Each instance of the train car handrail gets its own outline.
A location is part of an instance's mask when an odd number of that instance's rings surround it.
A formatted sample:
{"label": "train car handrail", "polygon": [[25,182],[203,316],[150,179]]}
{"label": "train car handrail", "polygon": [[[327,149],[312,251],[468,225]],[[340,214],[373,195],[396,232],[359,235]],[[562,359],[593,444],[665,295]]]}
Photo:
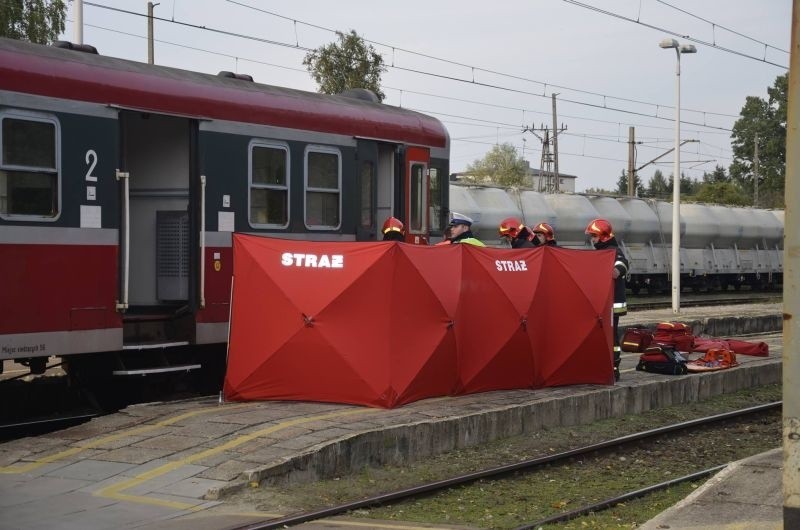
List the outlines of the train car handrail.
{"label": "train car handrail", "polygon": [[117,180],[122,180],[123,186],[123,209],[121,221],[122,225],[122,246],[121,250],[124,257],[122,271],[122,275],[121,296],[116,305],[118,311],[123,312],[128,309],[129,281],[129,268],[130,262],[129,258],[130,242],[130,226],[129,181],[129,173],[121,171],[117,168],[116,173]]}
{"label": "train car handrail", "polygon": [[206,212],[205,203],[206,181],[206,175],[200,175],[201,186],[200,207],[200,230],[199,234],[200,250],[200,291],[199,295],[200,303],[200,309],[205,307],[204,289],[205,283],[205,216]]}

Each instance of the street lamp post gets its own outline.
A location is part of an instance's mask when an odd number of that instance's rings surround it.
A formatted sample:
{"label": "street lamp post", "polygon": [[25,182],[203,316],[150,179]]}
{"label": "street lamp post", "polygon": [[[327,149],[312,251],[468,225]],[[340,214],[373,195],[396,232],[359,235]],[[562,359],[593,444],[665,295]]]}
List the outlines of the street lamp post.
{"label": "street lamp post", "polygon": [[680,313],[680,275],[681,271],[680,264],[680,143],[680,64],[681,54],[690,53],[697,53],[694,45],[680,45],[675,39],[667,38],[658,43],[661,48],[675,48],[677,60],[676,69],[676,93],[675,116],[675,136],[674,159],[672,227],[672,258],[671,262],[672,282],[672,309],[675,314]]}

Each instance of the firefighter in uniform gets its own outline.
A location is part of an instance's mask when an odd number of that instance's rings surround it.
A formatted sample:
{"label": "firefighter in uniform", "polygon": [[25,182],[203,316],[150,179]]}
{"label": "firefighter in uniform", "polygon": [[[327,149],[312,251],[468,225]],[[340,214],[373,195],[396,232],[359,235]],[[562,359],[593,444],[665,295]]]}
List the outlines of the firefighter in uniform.
{"label": "firefighter in uniform", "polygon": [[541,245],[552,246],[557,246],[557,242],[555,238],[553,227],[547,223],[543,222],[534,226],[532,231],[534,236],[534,244],[537,246]]}
{"label": "firefighter in uniform", "polygon": [[404,241],[404,233],[405,235],[404,225],[400,220],[394,217],[389,217],[385,222],[382,229],[383,237],[383,241]]}
{"label": "firefighter in uniform", "polygon": [[532,248],[536,246],[533,240],[533,235],[527,227],[517,218],[510,217],[503,220],[500,224],[498,230],[500,237],[508,241],[512,248]]}
{"label": "firefighter in uniform", "polygon": [[456,212],[452,212],[450,223],[450,240],[452,244],[464,243],[482,247],[486,245],[474,236],[471,230],[471,225],[473,224],[473,220],[467,216]]}
{"label": "firefighter in uniform", "polygon": [[591,237],[591,241],[595,249],[614,249],[616,253],[612,276],[614,283],[613,328],[613,348],[614,370],[615,379],[619,381],[620,375],[619,368],[621,357],[621,351],[619,342],[618,329],[619,318],[627,312],[625,285],[625,278],[628,271],[628,262],[620,248],[614,236],[611,224],[606,219],[595,219],[588,224],[585,233]]}

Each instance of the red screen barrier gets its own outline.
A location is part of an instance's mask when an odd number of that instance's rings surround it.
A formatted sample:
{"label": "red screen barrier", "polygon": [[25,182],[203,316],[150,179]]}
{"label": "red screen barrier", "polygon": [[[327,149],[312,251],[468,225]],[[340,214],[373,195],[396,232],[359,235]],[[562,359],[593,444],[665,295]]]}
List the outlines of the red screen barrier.
{"label": "red screen barrier", "polygon": [[349,403],[390,408],[424,398],[514,388],[532,388],[576,384],[613,384],[611,311],[613,292],[611,273],[615,252],[571,250],[548,247],[521,250],[481,248],[468,245],[420,246],[397,243],[330,243],[286,240],[234,234],[234,274],[229,352],[224,394],[227,400],[283,399]]}

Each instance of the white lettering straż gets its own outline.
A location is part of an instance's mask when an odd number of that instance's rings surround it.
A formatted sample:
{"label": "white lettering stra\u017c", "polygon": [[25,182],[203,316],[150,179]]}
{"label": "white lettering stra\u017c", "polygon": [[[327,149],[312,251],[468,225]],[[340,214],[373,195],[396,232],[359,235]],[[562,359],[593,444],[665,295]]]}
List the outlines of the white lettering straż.
{"label": "white lettering stra\u017c", "polygon": [[527,271],[527,263],[523,260],[496,260],[495,263],[496,269],[501,272],[506,271],[514,272],[519,271]]}
{"label": "white lettering stra\u017c", "polygon": [[324,254],[320,255],[312,254],[284,252],[281,256],[281,264],[285,266],[291,266],[309,268],[343,268],[343,255],[328,255]]}

